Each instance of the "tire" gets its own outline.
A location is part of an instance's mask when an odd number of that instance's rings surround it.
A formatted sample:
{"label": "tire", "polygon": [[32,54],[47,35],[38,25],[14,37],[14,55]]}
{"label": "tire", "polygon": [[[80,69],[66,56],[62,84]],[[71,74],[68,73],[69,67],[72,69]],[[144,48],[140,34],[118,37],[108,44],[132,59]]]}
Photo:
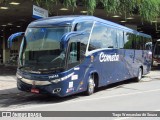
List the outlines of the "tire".
{"label": "tire", "polygon": [[139,82],[142,78],[142,68],[139,68],[138,71],[138,76],[136,78],[136,82]]}
{"label": "tire", "polygon": [[90,95],[94,93],[95,89],[95,82],[93,78],[94,77],[89,77],[87,88],[87,89],[86,93],[85,91],[86,95]]}

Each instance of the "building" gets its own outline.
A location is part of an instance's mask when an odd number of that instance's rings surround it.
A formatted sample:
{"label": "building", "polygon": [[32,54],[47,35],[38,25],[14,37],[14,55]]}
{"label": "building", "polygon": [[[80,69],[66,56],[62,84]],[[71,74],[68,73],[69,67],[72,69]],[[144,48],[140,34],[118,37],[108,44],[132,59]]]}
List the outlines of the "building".
{"label": "building", "polygon": [[[33,0],[10,0],[6,2],[8,3],[0,3],[0,53],[0,64],[4,64],[15,65],[17,64],[17,58],[20,46],[21,40],[21,38],[15,39],[11,48],[8,48],[8,44],[7,40],[10,35],[16,32],[24,32],[27,26],[31,21],[32,21],[36,19],[32,17],[33,8],[33,4],[34,6]],[[158,21],[153,21],[152,23],[148,22],[142,22],[140,16],[138,16],[135,12],[132,17],[128,15],[124,21],[124,15],[118,16],[120,15],[112,14],[106,14],[104,10],[101,6],[97,6],[94,15],[95,16],[112,21],[126,26],[144,33],[152,35],[153,39],[157,39],[160,37],[158,27],[154,27],[158,25]],[[53,9],[49,16],[66,15],[86,15],[87,12],[85,8],[81,3],[81,0],[77,3],[77,7],[78,6],[75,10],[64,8],[63,4],[60,2],[54,5],[53,4]]]}

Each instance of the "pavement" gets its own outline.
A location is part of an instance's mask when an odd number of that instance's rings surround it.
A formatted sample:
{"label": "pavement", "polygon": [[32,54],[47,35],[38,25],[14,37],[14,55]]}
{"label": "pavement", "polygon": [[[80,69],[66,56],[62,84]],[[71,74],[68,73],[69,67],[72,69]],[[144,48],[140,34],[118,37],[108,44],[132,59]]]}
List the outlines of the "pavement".
{"label": "pavement", "polygon": [[0,76],[6,76],[15,75],[16,73],[16,71],[17,67],[15,66],[10,66],[0,65]]}
{"label": "pavement", "polygon": [[[0,65],[0,94],[7,94],[21,92],[17,89],[16,82],[16,71],[17,67],[13,66],[8,66]],[[149,74],[145,75],[146,79],[145,77],[145,81],[150,81],[152,79],[158,79],[156,78],[160,79],[160,73],[159,68],[154,68]]]}
{"label": "pavement", "polygon": [[18,69],[14,66],[8,66],[0,65],[0,94],[4,94],[13,93],[17,92],[16,85],[16,69]]}
{"label": "pavement", "polygon": [[[155,68],[148,74],[144,76],[140,82],[133,82],[129,80],[127,81],[116,84],[106,87],[99,89],[97,92],[90,96],[85,96],[82,94],[78,94],[71,96],[70,96],[63,98],[57,98],[50,96],[23,92],[18,90],[16,86],[16,69],[17,68],[1,66],[3,67],[0,67],[1,74],[0,75],[0,111],[9,111],[7,110],[13,111],[11,110],[18,111],[127,111],[160,111],[160,103],[159,105],[160,97],[160,70],[159,68]],[[140,120],[143,118],[135,118],[131,117],[127,118],[123,118],[119,117],[121,118],[113,118],[113,120]],[[153,120],[158,120],[160,119],[156,117],[154,118],[150,117],[148,120],[152,119]],[[57,120],[57,118],[50,118],[53,120]],[[74,117],[71,118],[69,117],[70,120],[74,119]],[[66,120],[66,118],[62,118],[61,120]],[[87,120],[89,118],[83,118],[85,119]],[[108,120],[105,117],[104,120]],[[96,116],[94,119],[97,120]],[[82,118],[78,118],[81,120]]]}
{"label": "pavement", "polygon": [[[5,66],[0,65],[0,111],[16,110],[17,111],[45,111],[43,110],[50,111],[116,111],[127,111],[125,110],[132,111],[160,111],[160,107],[159,103],[160,99],[160,68],[154,68],[149,74],[145,75],[140,83],[129,82],[125,82],[118,84],[113,85],[109,87],[100,89],[99,91],[94,94],[90,96],[86,96],[79,94],[60,99],[51,97],[51,96],[35,94],[23,92],[17,89],[16,80],[16,67],[12,66]],[[112,118],[110,116],[109,120],[141,120],[145,118],[124,117],[120,118],[122,117]],[[71,120],[76,119],[73,117],[64,118],[56,117],[52,117],[51,120],[67,120],[67,119]],[[104,117],[98,118],[93,118],[87,117],[82,119],[86,120],[90,119],[95,120],[99,119],[103,120],[108,120]],[[151,117],[147,120],[160,120],[156,117],[153,118]],[[39,120],[45,118],[36,118]],[[75,118],[77,119],[82,120],[81,118]],[[9,120],[12,118],[8,118]]]}

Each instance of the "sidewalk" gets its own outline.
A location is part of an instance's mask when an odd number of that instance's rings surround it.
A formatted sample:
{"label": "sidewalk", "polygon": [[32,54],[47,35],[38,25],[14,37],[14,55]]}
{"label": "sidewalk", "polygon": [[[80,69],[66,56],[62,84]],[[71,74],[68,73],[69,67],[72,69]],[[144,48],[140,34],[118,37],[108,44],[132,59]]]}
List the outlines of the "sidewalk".
{"label": "sidewalk", "polygon": [[8,66],[0,65],[0,94],[4,94],[15,93],[17,92],[16,77],[16,70],[17,68],[12,66]]}
{"label": "sidewalk", "polygon": [[[16,76],[16,69],[17,69],[16,67],[2,66],[0,64],[0,95],[5,94],[17,93],[21,92],[17,89]],[[155,79],[156,79],[160,80],[160,69],[153,69],[149,74],[145,75],[144,79],[141,80],[143,81],[151,81]]]}

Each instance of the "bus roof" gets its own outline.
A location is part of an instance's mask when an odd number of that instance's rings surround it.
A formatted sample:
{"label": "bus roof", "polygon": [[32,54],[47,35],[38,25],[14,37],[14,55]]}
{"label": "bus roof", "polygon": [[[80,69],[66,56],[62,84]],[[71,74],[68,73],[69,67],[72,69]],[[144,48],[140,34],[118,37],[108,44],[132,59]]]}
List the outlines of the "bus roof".
{"label": "bus roof", "polygon": [[97,21],[108,25],[117,29],[119,29],[124,30],[124,31],[133,33],[138,35],[143,36],[150,38],[151,38],[151,36],[143,33],[141,33],[135,30],[133,30],[129,28],[113,22],[99,18],[93,16],[81,15],[70,15],[66,16],[57,16],[45,18],[34,21],[29,24],[29,27],[46,27],[61,26],[72,26],[72,24],[77,22],[80,21],[78,22],[85,20],[93,21]]}

